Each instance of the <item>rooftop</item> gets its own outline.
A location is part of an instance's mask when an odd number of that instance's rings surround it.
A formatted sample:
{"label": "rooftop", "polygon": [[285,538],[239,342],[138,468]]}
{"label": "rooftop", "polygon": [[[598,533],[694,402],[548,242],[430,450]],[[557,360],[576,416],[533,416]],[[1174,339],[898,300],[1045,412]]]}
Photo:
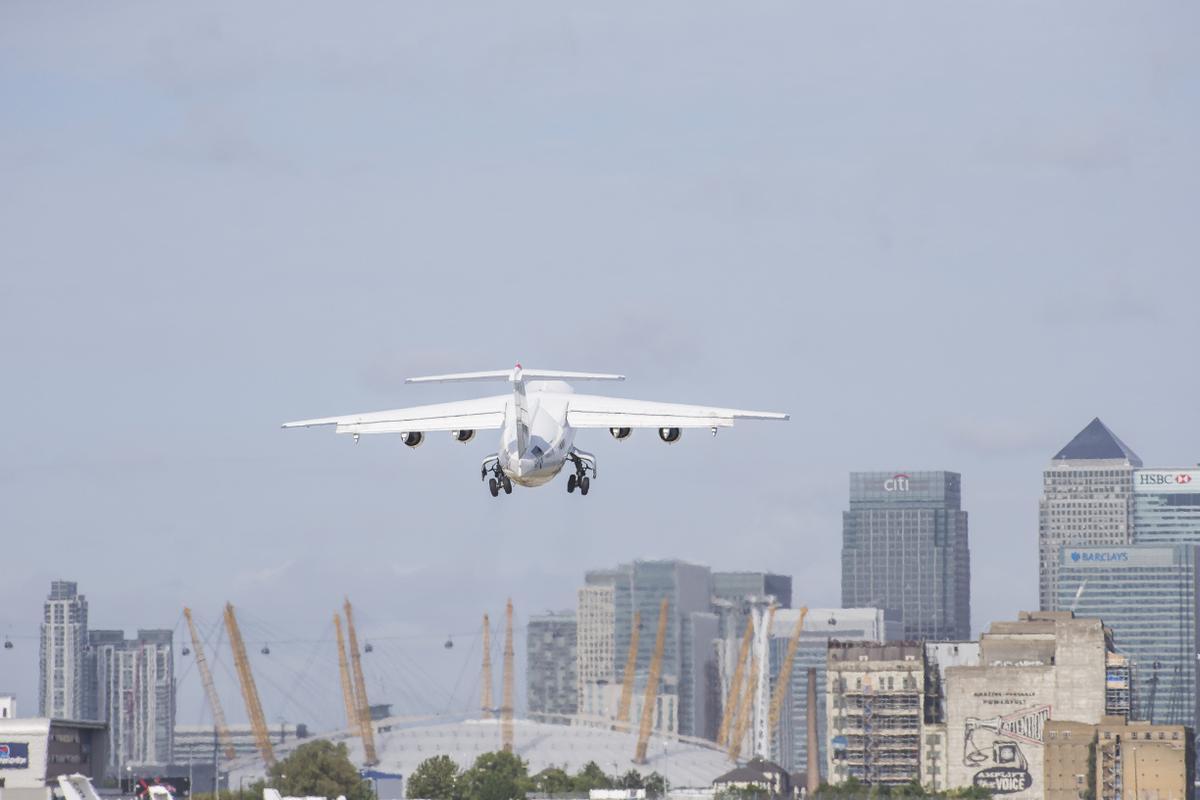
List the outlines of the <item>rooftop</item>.
{"label": "rooftop", "polygon": [[1143,465],[1141,459],[1126,445],[1098,418],[1095,418],[1055,455],[1053,460],[1060,461],[1087,460],[1123,460],[1139,467]]}

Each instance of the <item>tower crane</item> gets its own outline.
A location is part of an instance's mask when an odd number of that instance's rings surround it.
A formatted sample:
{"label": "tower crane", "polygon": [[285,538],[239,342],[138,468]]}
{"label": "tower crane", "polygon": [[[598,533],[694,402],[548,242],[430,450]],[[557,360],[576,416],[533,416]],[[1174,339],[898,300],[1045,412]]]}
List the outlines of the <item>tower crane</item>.
{"label": "tower crane", "polygon": [[753,624],[748,620],[744,632],[733,677],[728,692],[718,736],[718,745],[727,746],[731,728],[736,718],[740,700],[740,694],[745,674],[746,663],[749,657],[753,633]]}
{"label": "tower crane", "polygon": [[783,703],[787,694],[795,658],[808,609],[804,606],[800,608],[799,616],[792,633],[784,659],[781,666],[771,702],[769,718],[768,736],[773,739],[780,717]]}
{"label": "tower crane", "polygon": [[622,680],[622,688],[616,717],[618,729],[628,728],[633,693],[640,633],[641,621],[640,611],[634,610],[630,644]]}
{"label": "tower crane", "polygon": [[183,612],[187,622],[193,646],[197,666],[208,701],[213,714],[214,723],[225,758],[229,760],[234,759],[236,755],[231,736],[220,700],[215,687],[210,669],[205,656],[201,640],[191,614],[190,608],[185,607]]}
{"label": "tower crane", "polygon": [[247,656],[244,642],[237,622],[232,604],[226,603],[224,619],[230,640],[243,697],[259,752],[265,764],[269,767],[275,765],[275,758],[260,700]]}
{"label": "tower crane", "polygon": [[510,597],[506,606],[506,622],[503,670],[503,696],[501,710],[502,746],[503,751],[511,753],[513,749],[514,660],[513,637],[513,605]]}
{"label": "tower crane", "polygon": [[374,734],[369,705],[361,662],[361,654],[359,650],[351,603],[345,597],[344,610],[348,631],[351,664],[355,690],[354,695],[357,702],[357,713],[364,749],[364,764],[369,767],[378,763],[374,739]]}
{"label": "tower crane", "polygon": [[654,718],[665,643],[669,604],[668,597],[661,600],[654,653],[651,661],[644,698],[639,733],[634,761],[639,764],[645,764],[649,739]]}
{"label": "tower crane", "polygon": [[483,657],[481,681],[481,710],[484,718],[495,714],[492,695],[493,685],[490,646],[490,625],[489,616],[485,612],[482,623],[482,637]]}
{"label": "tower crane", "polygon": [[355,693],[355,688],[349,672],[344,638],[340,615],[335,612],[333,619],[335,624],[339,671],[341,685],[346,713],[347,728],[352,731],[357,728],[361,729],[359,722],[358,705]]}
{"label": "tower crane", "polygon": [[751,655],[750,673],[745,692],[740,700],[735,724],[730,745],[729,754],[731,761],[737,762],[753,714],[752,707],[754,698],[756,694],[759,675],[759,662],[758,653]]}

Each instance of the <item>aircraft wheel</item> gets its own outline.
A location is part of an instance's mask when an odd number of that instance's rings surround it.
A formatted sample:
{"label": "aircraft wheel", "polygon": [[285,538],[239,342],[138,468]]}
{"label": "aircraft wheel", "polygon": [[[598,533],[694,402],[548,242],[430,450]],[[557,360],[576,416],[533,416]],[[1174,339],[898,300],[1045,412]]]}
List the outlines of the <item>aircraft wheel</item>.
{"label": "aircraft wheel", "polygon": [[579,479],[579,486],[581,495],[587,496],[590,486],[590,477],[585,476]]}
{"label": "aircraft wheel", "polygon": [[506,495],[511,494],[513,490],[513,486],[510,478],[506,474],[502,479],[502,484],[503,490]]}
{"label": "aircraft wheel", "polygon": [[576,487],[577,483],[577,477],[574,473],[568,476],[567,489],[568,493],[573,493]]}
{"label": "aircraft wheel", "polygon": [[500,487],[498,481],[494,477],[489,479],[489,489],[492,496],[494,497],[498,496]]}

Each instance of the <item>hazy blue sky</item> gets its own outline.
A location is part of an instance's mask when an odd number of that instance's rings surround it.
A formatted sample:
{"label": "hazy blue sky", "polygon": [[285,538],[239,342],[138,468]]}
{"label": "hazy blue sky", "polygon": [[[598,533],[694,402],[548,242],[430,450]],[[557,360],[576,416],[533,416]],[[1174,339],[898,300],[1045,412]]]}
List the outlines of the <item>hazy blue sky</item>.
{"label": "hazy blue sky", "polygon": [[[36,712],[37,622],[50,579],[77,579],[90,600],[92,627],[176,627],[186,603],[211,627],[227,598],[245,610],[248,639],[272,641],[272,658],[254,656],[270,719],[336,725],[340,700],[329,642],[331,613],[349,592],[378,648],[367,665],[373,694],[406,710],[469,706],[479,646],[469,635],[443,650],[446,633],[470,633],[511,594],[519,614],[572,605],[584,569],[642,557],[679,557],[720,568],[771,569],[793,574],[798,602],[839,604],[841,513],[852,468],[960,470],[971,524],[974,628],[1036,604],[1036,526],[1041,467],[1096,414],[1151,464],[1195,464],[1200,226],[1200,7],[1187,2],[476,4],[0,4],[0,410],[6,423],[0,442],[0,631],[18,645],[0,652],[0,686]],[[477,477],[490,437],[463,447],[438,434],[416,452],[385,436],[353,444],[326,431],[279,431],[283,420],[462,398],[490,387],[403,387],[406,375],[524,365],[628,373],[615,394],[789,411],[793,421],[690,436],[670,449],[646,434],[621,445],[596,432],[579,441],[599,456],[599,477],[586,500],[556,485],[493,501]],[[180,721],[203,718],[197,678],[181,657]],[[231,718],[243,717],[224,666],[218,669]]]}

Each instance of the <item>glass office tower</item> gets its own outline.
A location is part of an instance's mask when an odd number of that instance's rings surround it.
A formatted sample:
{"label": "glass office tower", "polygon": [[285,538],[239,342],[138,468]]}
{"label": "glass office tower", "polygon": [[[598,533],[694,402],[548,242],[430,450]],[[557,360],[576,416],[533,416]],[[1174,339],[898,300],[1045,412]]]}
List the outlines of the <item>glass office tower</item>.
{"label": "glass office tower", "polygon": [[967,640],[970,635],[970,572],[967,512],[961,509],[961,476],[955,472],[935,471],[890,472],[855,472],[850,475],[850,508],[843,513],[842,604],[845,608],[882,608],[895,613],[901,621],[905,640]]}
{"label": "glass office tower", "polygon": [[1134,507],[1133,512],[1134,542],[1138,544],[1200,544],[1200,469],[1143,469],[1134,471]]}
{"label": "glass office tower", "polygon": [[1130,660],[1132,718],[1160,724],[1194,725],[1197,718],[1196,664],[1198,587],[1197,576],[1200,546],[1179,544],[1114,547],[1061,547],[1058,569],[1058,607],[1075,610],[1076,616],[1099,618],[1112,631],[1114,648]]}

